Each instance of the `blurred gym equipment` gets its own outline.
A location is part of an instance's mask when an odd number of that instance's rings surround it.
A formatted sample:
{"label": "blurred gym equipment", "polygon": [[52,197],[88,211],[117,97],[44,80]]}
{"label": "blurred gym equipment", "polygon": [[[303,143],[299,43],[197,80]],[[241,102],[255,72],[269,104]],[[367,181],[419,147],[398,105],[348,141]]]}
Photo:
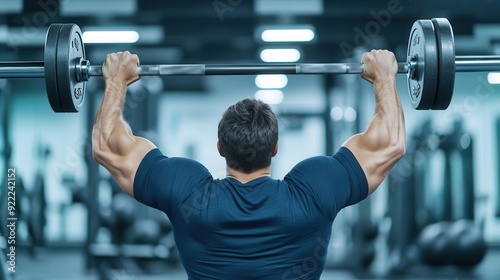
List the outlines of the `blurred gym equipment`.
{"label": "blurred gym equipment", "polygon": [[[465,131],[462,120],[456,119],[449,133],[439,134],[433,131],[432,122],[428,120],[423,122],[420,129],[410,138],[405,158],[395,166],[389,177],[389,215],[392,220],[391,234],[388,241],[391,253],[390,274],[403,275],[413,272],[410,268],[415,266],[415,270],[425,271],[420,264],[436,269],[443,267],[456,267],[456,270],[449,270],[446,275],[457,273],[458,269],[477,267],[485,257],[487,246],[483,236],[481,220],[477,220],[474,209],[479,204],[474,189],[473,154],[473,138]],[[438,168],[433,163],[443,166],[443,175],[435,174],[442,177],[441,185],[428,185],[437,179],[429,180],[432,169]],[[439,161],[432,161],[434,155],[440,154]]]}

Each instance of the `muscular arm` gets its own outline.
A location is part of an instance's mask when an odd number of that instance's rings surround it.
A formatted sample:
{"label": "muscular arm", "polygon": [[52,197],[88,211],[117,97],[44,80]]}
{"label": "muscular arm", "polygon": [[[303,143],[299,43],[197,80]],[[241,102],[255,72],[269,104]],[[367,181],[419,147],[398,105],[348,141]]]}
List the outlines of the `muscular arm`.
{"label": "muscular arm", "polygon": [[93,128],[92,141],[93,154],[96,161],[107,169],[126,193],[133,197],[133,184],[136,171],[141,161],[148,152],[155,148],[154,144],[146,139],[134,136],[129,125],[123,118],[123,107],[125,100],[127,86],[139,79],[136,69],[139,62],[137,56],[126,53],[109,54],[103,67],[103,75],[105,79],[105,87],[104,96],[100,107],[97,113]]}
{"label": "muscular arm", "polygon": [[376,107],[375,114],[364,133],[355,135],[346,141],[343,145],[351,150],[360,164],[367,178],[370,193],[376,190],[394,165],[404,155],[405,149],[405,140],[406,134],[405,129],[404,116],[399,97],[396,88],[396,78],[397,64],[393,54],[386,51],[373,51],[364,55],[364,60],[365,68],[362,77],[374,84],[374,89],[376,100]]}

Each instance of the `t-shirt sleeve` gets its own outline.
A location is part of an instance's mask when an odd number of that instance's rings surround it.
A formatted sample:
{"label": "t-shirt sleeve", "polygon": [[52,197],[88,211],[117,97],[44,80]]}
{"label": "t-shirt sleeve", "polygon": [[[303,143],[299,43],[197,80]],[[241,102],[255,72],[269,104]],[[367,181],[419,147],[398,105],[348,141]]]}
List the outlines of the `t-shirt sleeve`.
{"label": "t-shirt sleeve", "polygon": [[159,149],[152,149],[143,159],[136,172],[134,183],[134,196],[136,200],[151,207],[158,209],[166,213],[170,217],[186,198],[193,193],[195,188],[212,179],[212,177],[208,170],[201,164],[193,160],[184,158],[170,158],[163,155]]}
{"label": "t-shirt sleeve", "polygon": [[368,196],[368,185],[366,176],[357,160],[350,150],[342,146],[334,156],[320,156],[307,159],[298,164],[285,176],[285,180],[289,180],[293,186],[313,199],[313,201],[324,215],[328,218],[333,220],[338,212],[344,207],[358,203]]}

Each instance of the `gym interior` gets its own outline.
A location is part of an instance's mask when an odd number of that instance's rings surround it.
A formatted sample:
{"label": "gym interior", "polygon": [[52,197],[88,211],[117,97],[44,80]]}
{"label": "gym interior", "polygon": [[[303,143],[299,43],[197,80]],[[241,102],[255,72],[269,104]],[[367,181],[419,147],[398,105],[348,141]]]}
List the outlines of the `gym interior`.
{"label": "gym interior", "polygon": [[[142,65],[180,64],[264,65],[306,63],[360,63],[362,54],[372,49],[391,49],[399,62],[407,62],[409,39],[413,24],[420,19],[447,18],[453,27],[455,55],[460,56],[500,56],[500,2],[491,0],[465,1],[406,0],[340,1],[314,0],[192,0],[188,1],[118,0],[11,0],[0,2],[0,62],[43,61],[50,49],[45,49],[47,28],[54,23],[75,23],[81,28],[86,58],[94,65],[101,65],[108,53],[127,50],[138,55]],[[407,136],[406,153],[376,192],[361,203],[341,210],[334,222],[322,279],[500,279],[500,74],[479,65],[480,70],[456,73],[448,87],[453,87],[453,96],[447,110],[417,110],[413,108],[407,74],[397,75],[397,87],[405,115]],[[123,193],[109,173],[95,162],[92,155],[91,130],[104,88],[103,77],[92,77],[86,84],[85,99],[78,113],[55,113],[49,104],[45,78],[0,78],[1,223],[0,238],[1,280],[187,279],[178,256],[171,225],[165,214],[145,206]],[[273,178],[282,178],[301,160],[318,155],[333,155],[350,136],[364,130],[375,110],[373,87],[358,74],[340,75],[325,73],[310,75],[241,75],[145,76],[129,87],[123,113],[135,134],[148,138],[168,156],[191,158],[205,165],[215,178],[226,177],[225,161],[217,152],[217,124],[227,107],[244,98],[257,98],[271,105],[279,120],[279,151],[271,164]],[[437,68],[440,62],[430,59],[425,62]],[[105,36],[92,37],[95,31],[107,32]]]}

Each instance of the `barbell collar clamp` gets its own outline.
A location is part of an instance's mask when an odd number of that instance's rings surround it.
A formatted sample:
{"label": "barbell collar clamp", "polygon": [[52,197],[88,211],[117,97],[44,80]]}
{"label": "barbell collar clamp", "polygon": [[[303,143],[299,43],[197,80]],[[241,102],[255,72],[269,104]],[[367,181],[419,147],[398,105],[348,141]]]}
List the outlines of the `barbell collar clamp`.
{"label": "barbell collar clamp", "polygon": [[80,82],[87,81],[90,79],[89,70],[91,67],[90,62],[91,61],[80,58],[76,60],[79,61],[79,62],[76,67],[76,71],[77,81]]}
{"label": "barbell collar clamp", "polygon": [[417,77],[418,73],[418,57],[416,53],[415,55],[411,57],[407,65],[408,66],[408,70],[407,72],[408,76],[410,79],[414,79]]}

